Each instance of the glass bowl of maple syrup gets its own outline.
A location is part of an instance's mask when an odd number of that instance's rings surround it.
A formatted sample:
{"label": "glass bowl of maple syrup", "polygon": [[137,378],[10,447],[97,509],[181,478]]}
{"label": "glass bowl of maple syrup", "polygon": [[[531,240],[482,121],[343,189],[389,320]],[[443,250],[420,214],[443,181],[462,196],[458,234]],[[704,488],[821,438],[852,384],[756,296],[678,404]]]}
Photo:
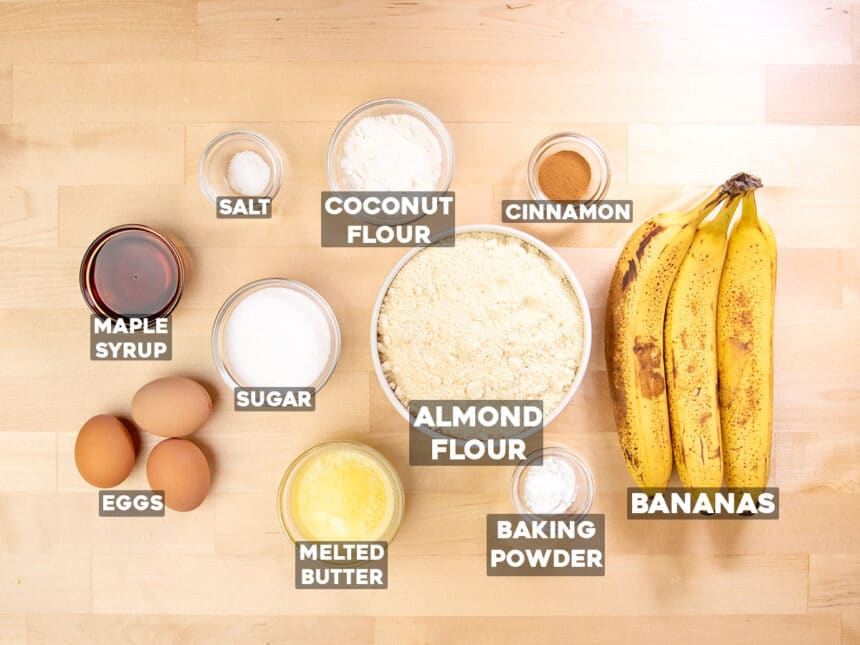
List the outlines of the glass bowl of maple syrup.
{"label": "glass bowl of maple syrup", "polygon": [[180,250],[172,240],[163,234],[144,225],[130,224],[112,228],[99,235],[88,247],[81,264],[79,277],[82,294],[88,306],[95,314],[104,318],[117,319],[140,318],[151,319],[168,316],[180,300],[185,280],[185,266]]}

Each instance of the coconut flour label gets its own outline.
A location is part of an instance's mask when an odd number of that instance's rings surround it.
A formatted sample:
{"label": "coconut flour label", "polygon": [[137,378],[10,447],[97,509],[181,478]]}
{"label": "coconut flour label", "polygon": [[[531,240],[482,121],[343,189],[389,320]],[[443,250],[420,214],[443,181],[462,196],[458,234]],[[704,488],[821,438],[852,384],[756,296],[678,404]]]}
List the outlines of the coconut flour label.
{"label": "coconut flour label", "polygon": [[367,542],[336,542],[298,541],[295,546],[295,589],[386,589],[388,585],[388,543],[383,541]]}
{"label": "coconut flour label", "polygon": [[441,237],[455,229],[455,197],[453,192],[390,192],[340,191],[321,193],[321,246],[326,247],[421,247],[436,243],[440,246],[454,246],[454,236]]}
{"label": "coconut flour label", "polygon": [[413,400],[409,404],[410,427],[410,465],[515,465],[524,460],[527,455],[543,447],[543,400]]}
{"label": "coconut flour label", "polygon": [[491,514],[487,516],[487,576],[605,576],[605,516],[597,514],[578,517],[571,515],[556,515],[543,517],[506,514],[502,515]]}

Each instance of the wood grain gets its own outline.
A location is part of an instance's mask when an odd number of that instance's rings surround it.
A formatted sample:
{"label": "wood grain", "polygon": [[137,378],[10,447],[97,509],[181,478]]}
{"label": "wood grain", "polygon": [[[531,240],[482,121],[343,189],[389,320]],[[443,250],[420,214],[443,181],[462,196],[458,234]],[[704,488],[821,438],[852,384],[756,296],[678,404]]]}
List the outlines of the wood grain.
{"label": "wood grain", "polygon": [[[0,643],[355,643],[359,645],[629,643],[860,644],[860,543],[855,525],[860,507],[860,235],[858,219],[860,134],[860,5],[826,0],[780,0],[709,2],[606,0],[368,2],[292,0],[0,0],[0,389]],[[633,200],[636,225],[659,211],[688,207],[730,175],[743,169],[763,177],[757,203],[779,240],[772,484],[781,488],[779,521],[627,521],[624,492],[631,483],[618,448],[602,350],[606,290],[619,251],[634,225],[534,225],[521,227],[556,248],[578,276],[588,299],[594,335],[588,372],[574,400],[547,429],[546,442],[571,446],[593,467],[597,484],[593,511],[607,515],[607,572],[604,578],[487,578],[484,563],[486,513],[511,511],[508,468],[410,468],[405,420],[391,407],[373,371],[368,327],[379,287],[403,250],[320,249],[318,195],[326,186],[326,146],[339,120],[360,102],[388,94],[424,102],[445,121],[455,144],[458,223],[500,223],[500,200],[527,197],[525,166],[535,142],[556,131],[581,131],[604,145],[613,171],[609,197]],[[293,586],[293,551],[279,525],[273,497],[287,464],[304,449],[337,437],[363,441],[385,453],[401,476],[408,500],[403,525],[391,548],[391,588],[377,592],[299,592]],[[212,494],[195,512],[150,519],[98,518],[96,492],[79,477],[72,458],[77,430],[88,417],[107,412],[127,418],[134,390],[154,378],[175,372],[203,381],[216,399],[213,417],[195,437],[213,464]],[[234,414],[209,352],[211,323],[223,300],[243,283],[271,275],[309,283],[331,302],[344,340],[340,361],[313,414]],[[78,290],[79,263],[89,241],[108,227],[130,222],[147,223],[174,236],[188,257],[189,277],[175,317],[172,363],[92,363],[88,358],[88,314]],[[257,130],[275,141],[289,164],[271,221],[217,221],[196,180],[201,151],[214,135],[236,127]],[[158,438],[143,434],[128,488],[146,488],[145,460]]]}

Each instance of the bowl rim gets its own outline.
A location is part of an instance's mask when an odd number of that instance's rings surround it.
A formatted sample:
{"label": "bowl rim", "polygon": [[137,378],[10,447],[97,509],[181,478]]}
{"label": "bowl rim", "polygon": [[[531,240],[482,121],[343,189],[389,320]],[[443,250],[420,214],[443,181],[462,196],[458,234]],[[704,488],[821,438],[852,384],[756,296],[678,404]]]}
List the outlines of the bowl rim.
{"label": "bowl rim", "polygon": [[382,97],[365,102],[354,108],[342,118],[333,131],[328,144],[326,158],[326,173],[329,189],[333,192],[352,192],[339,186],[333,170],[336,144],[352,123],[356,119],[366,112],[376,107],[388,105],[403,107],[417,114],[428,123],[442,141],[443,157],[448,159],[447,172],[440,179],[439,185],[432,192],[444,193],[449,191],[452,183],[455,163],[455,154],[453,142],[449,132],[441,119],[427,107],[409,99],[390,97]]}
{"label": "bowl rim", "polygon": [[233,375],[227,367],[226,357],[222,355],[219,341],[233,308],[249,294],[269,287],[282,287],[301,293],[306,296],[316,304],[331,326],[332,332],[332,347],[328,362],[316,381],[309,386],[314,388],[315,393],[320,391],[333,375],[340,357],[341,347],[341,333],[339,323],[333,310],[327,301],[316,291],[305,283],[285,278],[271,277],[256,280],[245,284],[230,294],[218,310],[211,329],[210,346],[216,368],[223,382],[233,390],[239,387],[246,387],[237,382]]}
{"label": "bowl rim", "polygon": [[280,189],[283,181],[284,169],[283,158],[279,149],[271,139],[256,131],[241,129],[223,131],[210,141],[202,152],[198,166],[198,179],[202,193],[214,204],[218,196],[211,187],[206,179],[205,169],[208,160],[217,146],[227,139],[235,137],[246,137],[253,140],[266,150],[272,162],[272,189],[266,194],[259,197],[270,197],[273,201]]}
{"label": "bowl rim", "polygon": [[589,513],[593,504],[595,489],[595,481],[593,471],[586,461],[577,453],[566,446],[559,444],[551,444],[530,453],[513,470],[510,482],[510,492],[512,505],[519,515],[527,517],[551,517],[566,514],[537,514],[532,512],[520,498],[519,491],[520,482],[536,459],[540,457],[555,456],[563,458],[570,462],[584,475],[587,488],[587,497],[584,511],[578,513],[576,519],[580,519]]}
{"label": "bowl rim", "polygon": [[[589,306],[583,289],[578,279],[570,267],[556,251],[534,236],[514,228],[495,224],[474,224],[457,227],[436,239],[441,239],[461,233],[476,232],[490,232],[516,237],[535,246],[560,267],[571,285],[583,315],[583,353],[577,372],[567,391],[553,411],[544,417],[542,429],[546,428],[569,404],[582,382],[590,361],[592,338],[592,326]],[[378,321],[383,301],[393,280],[406,263],[427,247],[415,247],[408,252],[394,265],[381,286],[373,310],[370,327],[371,358],[378,381],[389,401],[405,420],[410,421],[409,411],[395,395],[389,384],[382,369],[378,346]],[[447,435],[421,428],[422,432],[434,438],[453,439]],[[525,439],[537,430],[517,435]]]}
{"label": "bowl rim", "polygon": [[554,201],[544,194],[536,178],[540,163],[548,150],[553,145],[567,141],[573,141],[591,150],[601,163],[603,174],[602,180],[595,194],[588,199],[583,201],[588,204],[604,199],[608,191],[611,181],[611,166],[605,150],[596,140],[582,133],[573,131],[563,131],[546,136],[537,143],[530,154],[526,168],[526,180],[532,199],[546,201]]}
{"label": "bowl rim", "polygon": [[[395,495],[395,508],[391,526],[381,541],[387,542],[389,546],[399,532],[405,514],[406,502],[405,490],[398,472],[389,459],[378,450],[364,443],[349,439],[341,439],[322,442],[304,450],[292,460],[285,470],[281,478],[276,496],[277,510],[280,525],[291,544],[295,547],[297,542],[302,541],[298,535],[293,535],[286,521],[283,502],[291,478],[302,464],[313,454],[338,445],[345,445],[351,448],[360,450],[371,455],[381,463],[392,482]],[[345,564],[345,566],[359,566],[367,561],[356,560]]]}
{"label": "bowl rim", "polygon": [[116,235],[130,231],[141,231],[148,234],[166,246],[177,267],[177,285],[171,300],[159,316],[151,316],[147,319],[164,318],[171,316],[181,299],[185,284],[187,270],[184,258],[179,246],[170,236],[144,224],[129,223],[110,227],[98,235],[87,247],[82,257],[78,273],[80,289],[85,302],[93,314],[100,317],[115,320],[131,318],[135,316],[127,314],[120,314],[101,308],[89,292],[87,288],[90,283],[90,276],[91,270],[102,247]]}

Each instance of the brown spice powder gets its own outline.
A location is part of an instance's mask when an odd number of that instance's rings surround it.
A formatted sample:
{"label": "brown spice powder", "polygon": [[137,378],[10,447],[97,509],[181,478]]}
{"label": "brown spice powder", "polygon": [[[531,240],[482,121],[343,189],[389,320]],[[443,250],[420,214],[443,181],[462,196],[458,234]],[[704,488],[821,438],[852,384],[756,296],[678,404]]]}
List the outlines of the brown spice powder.
{"label": "brown spice powder", "polygon": [[543,161],[538,170],[538,182],[542,191],[550,200],[557,201],[579,200],[584,197],[591,180],[591,167],[585,158],[577,152],[569,150],[563,150],[553,154]]}

